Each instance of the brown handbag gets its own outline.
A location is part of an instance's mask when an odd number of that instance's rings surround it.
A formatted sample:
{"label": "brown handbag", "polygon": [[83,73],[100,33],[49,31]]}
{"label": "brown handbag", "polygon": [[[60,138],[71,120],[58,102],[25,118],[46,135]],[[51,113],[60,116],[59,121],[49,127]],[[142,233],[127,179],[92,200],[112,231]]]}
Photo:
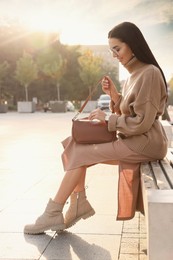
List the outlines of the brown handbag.
{"label": "brown handbag", "polygon": [[87,118],[88,117],[76,119],[83,110],[89,100],[99,84],[100,84],[101,80],[99,80],[92,92],[88,97],[78,112],[72,120],[72,136],[75,142],[81,144],[94,144],[110,142],[116,140],[116,132],[109,132],[108,130],[108,126],[106,122],[102,122],[98,120],[90,120]]}

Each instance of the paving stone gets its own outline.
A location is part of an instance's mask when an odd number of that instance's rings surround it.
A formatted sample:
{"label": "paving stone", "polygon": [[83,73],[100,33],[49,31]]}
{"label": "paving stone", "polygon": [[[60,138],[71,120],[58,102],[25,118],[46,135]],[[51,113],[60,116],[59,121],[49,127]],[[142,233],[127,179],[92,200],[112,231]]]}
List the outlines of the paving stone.
{"label": "paving stone", "polygon": [[122,238],[139,238],[140,237],[139,233],[133,233],[127,232],[129,233],[122,232]]}
{"label": "paving stone", "polygon": [[147,255],[142,255],[144,254],[140,255],[139,256],[139,260],[148,260]]}
{"label": "paving stone", "polygon": [[119,258],[119,260],[139,260],[138,255],[139,254],[121,254]]}
{"label": "paving stone", "polygon": [[123,238],[121,241],[121,254],[138,254],[139,250],[139,239],[137,238]]}
{"label": "paving stone", "polygon": [[51,241],[52,237],[51,235],[40,235],[34,236],[28,235],[24,235],[21,233],[15,233],[9,232],[11,233],[0,233],[0,259],[4,260],[7,259],[9,260],[14,259],[22,259],[20,260],[27,259],[39,259],[42,253]]}
{"label": "paving stone", "polygon": [[140,254],[146,254],[147,250],[147,239],[140,239]]}

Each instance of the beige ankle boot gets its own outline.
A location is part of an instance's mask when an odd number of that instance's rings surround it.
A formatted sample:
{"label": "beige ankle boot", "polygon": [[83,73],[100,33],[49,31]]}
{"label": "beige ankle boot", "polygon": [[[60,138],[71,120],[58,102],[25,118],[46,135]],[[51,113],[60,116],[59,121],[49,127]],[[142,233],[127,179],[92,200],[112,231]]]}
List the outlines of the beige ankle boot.
{"label": "beige ankle boot", "polygon": [[63,217],[62,210],[64,205],[63,205],[56,203],[51,199],[50,199],[44,212],[36,221],[34,224],[26,225],[24,228],[24,233],[29,234],[38,234],[42,233],[47,230],[50,230],[59,232],[65,229],[64,219]]}
{"label": "beige ankle boot", "polygon": [[95,212],[86,198],[85,191],[85,190],[83,191],[78,193],[74,192],[71,194],[70,199],[70,205],[65,215],[64,222],[66,226],[66,228],[68,228],[75,224],[75,223],[81,219],[86,219],[95,214]]}

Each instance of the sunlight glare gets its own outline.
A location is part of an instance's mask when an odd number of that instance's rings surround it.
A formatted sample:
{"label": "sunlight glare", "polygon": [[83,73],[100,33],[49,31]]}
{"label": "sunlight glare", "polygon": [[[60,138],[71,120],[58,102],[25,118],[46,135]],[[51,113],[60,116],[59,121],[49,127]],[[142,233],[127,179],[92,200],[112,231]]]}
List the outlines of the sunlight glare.
{"label": "sunlight glare", "polygon": [[60,16],[58,20],[57,18],[55,19],[48,14],[45,14],[35,15],[34,14],[28,18],[26,21],[27,26],[32,30],[38,31],[51,32],[58,32],[60,28],[61,18],[60,20]]}
{"label": "sunlight glare", "polygon": [[64,14],[65,13],[57,12],[56,16],[51,13],[45,12],[37,13],[33,12],[30,16],[23,18],[26,24],[30,29],[34,31],[51,32],[57,32],[60,36],[60,41],[65,44],[90,44],[92,38],[92,42],[95,38],[96,39],[95,35],[91,35],[93,25],[88,23],[83,23],[82,20],[79,24],[78,15],[75,19],[72,15],[68,14],[68,20]]}
{"label": "sunlight glare", "polygon": [[89,44],[91,43],[91,39],[88,36],[89,29],[88,29],[86,25],[81,24],[80,25],[78,21],[72,21],[69,27],[69,24],[64,24],[64,25],[61,29],[60,35],[61,41],[62,43],[71,44]]}

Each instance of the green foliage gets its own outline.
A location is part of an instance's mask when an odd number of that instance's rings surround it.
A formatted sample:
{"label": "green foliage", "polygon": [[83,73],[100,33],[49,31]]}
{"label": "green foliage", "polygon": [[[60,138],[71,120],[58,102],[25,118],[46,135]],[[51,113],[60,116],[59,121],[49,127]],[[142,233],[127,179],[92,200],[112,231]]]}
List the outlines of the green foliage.
{"label": "green foliage", "polygon": [[59,81],[64,73],[65,65],[65,61],[63,61],[61,56],[57,51],[52,48],[48,48],[45,50],[39,55],[38,56],[36,62],[37,60],[38,67],[42,73],[46,76],[51,78],[55,80],[56,84]]}
{"label": "green foliage", "polygon": [[7,91],[4,90],[3,86],[5,85],[5,81],[7,76],[9,72],[9,67],[10,69],[9,63],[6,61],[5,61],[1,63],[0,66],[0,103],[3,103],[6,97],[10,96],[9,95],[7,92]]}
{"label": "green foliage", "polygon": [[103,74],[102,68],[101,64],[102,66],[103,61],[101,57],[95,56],[93,55],[92,51],[88,50],[79,58],[79,63],[81,66],[80,76],[86,87],[87,85],[89,89],[89,95],[91,92],[93,87],[97,82]]}
{"label": "green foliage", "polygon": [[17,65],[15,73],[15,78],[19,81],[21,85],[25,87],[26,101],[28,101],[28,87],[31,83],[33,81],[37,78],[38,72],[37,66],[33,60],[32,56],[30,54],[24,53],[22,57],[17,61]]}
{"label": "green foliage", "polygon": [[57,89],[57,97],[59,101],[60,99],[60,86],[59,82],[64,74],[65,72],[65,60],[63,60],[56,47],[51,46],[47,48],[42,52],[38,55],[37,59],[37,63],[40,70],[44,75],[45,76],[51,78],[55,84],[55,85]]}
{"label": "green foliage", "polygon": [[84,85],[79,75],[79,72],[81,68],[78,60],[81,55],[81,51],[80,49],[81,47],[77,45],[70,46],[62,45],[62,49],[61,52],[62,56],[66,61],[66,67],[64,75],[61,79],[60,83],[61,91],[61,95],[64,100],[81,100],[86,96],[88,92],[83,91],[84,87],[82,86]]}
{"label": "green foliage", "polygon": [[2,84],[4,80],[7,76],[8,75],[9,67],[10,67],[8,62],[6,61],[5,61],[1,63],[0,66],[0,86]]}

